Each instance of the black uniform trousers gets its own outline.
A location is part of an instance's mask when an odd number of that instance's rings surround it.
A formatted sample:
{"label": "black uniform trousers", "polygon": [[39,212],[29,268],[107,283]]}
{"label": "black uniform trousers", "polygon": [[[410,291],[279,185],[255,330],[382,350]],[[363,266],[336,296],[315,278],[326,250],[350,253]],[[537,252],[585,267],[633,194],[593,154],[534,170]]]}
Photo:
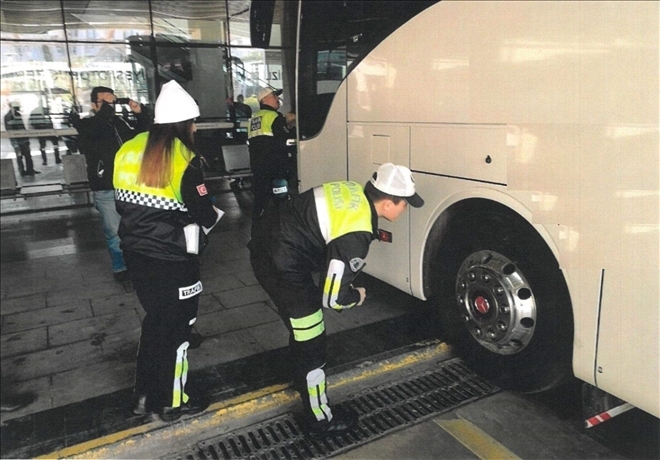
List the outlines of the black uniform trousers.
{"label": "black uniform trousers", "polygon": [[129,274],[139,300],[146,313],[142,326],[137,358],[135,393],[139,395],[146,395],[148,403],[153,407],[178,407],[189,400],[185,392],[188,368],[187,352],[192,326],[196,318],[201,289],[199,260],[196,258],[185,261],[173,261],[153,258],[131,251],[124,251],[124,256]]}
{"label": "black uniform trousers", "polygon": [[54,155],[56,163],[61,163],[59,151],[59,140],[57,136],[47,136],[45,137],[39,137],[38,140],[42,157],[43,163],[44,165],[47,164],[47,157],[45,147],[46,149],[46,142],[50,141],[54,149]]}
{"label": "black uniform trousers", "polygon": [[[29,139],[25,138],[18,139],[10,139],[15,152],[18,164],[19,170],[22,176],[25,173],[34,173],[34,167],[33,160],[31,154],[30,144]],[[23,158],[25,161],[25,167],[23,164]]]}
{"label": "black uniform trousers", "polygon": [[278,271],[268,248],[272,229],[276,227],[277,210],[272,204],[266,207],[262,217],[254,221],[252,238],[248,245],[251,263],[256,279],[271,298],[289,332],[289,349],[294,370],[293,381],[294,389],[300,393],[308,422],[330,421],[333,417],[328,404],[326,390],[326,379],[323,369],[325,365],[327,340],[321,304],[308,300],[315,297],[310,292],[317,290],[311,272],[302,274],[304,282],[299,285],[295,285],[283,279]]}

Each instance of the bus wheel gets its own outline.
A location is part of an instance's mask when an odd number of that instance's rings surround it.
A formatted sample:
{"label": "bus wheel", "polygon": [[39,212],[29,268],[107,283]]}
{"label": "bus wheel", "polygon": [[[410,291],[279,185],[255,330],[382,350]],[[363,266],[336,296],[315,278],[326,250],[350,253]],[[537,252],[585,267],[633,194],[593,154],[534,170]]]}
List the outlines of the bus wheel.
{"label": "bus wheel", "polygon": [[475,212],[464,215],[454,223],[436,258],[439,276],[439,298],[445,338],[472,369],[502,388],[522,392],[535,392],[552,388],[570,376],[573,334],[573,323],[568,291],[561,271],[552,253],[530,224],[509,210],[500,212]]}

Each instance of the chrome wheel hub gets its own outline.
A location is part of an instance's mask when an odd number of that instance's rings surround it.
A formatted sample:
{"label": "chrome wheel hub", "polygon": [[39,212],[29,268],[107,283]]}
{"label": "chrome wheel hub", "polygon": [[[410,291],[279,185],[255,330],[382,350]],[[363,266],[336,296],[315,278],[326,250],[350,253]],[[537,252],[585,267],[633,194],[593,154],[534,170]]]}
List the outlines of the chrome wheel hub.
{"label": "chrome wheel hub", "polygon": [[461,309],[461,316],[471,334],[482,346],[495,353],[507,355],[519,352],[531,341],[536,324],[536,305],[533,293],[526,279],[513,262],[501,254],[491,251],[477,251],[465,259],[458,272],[456,286],[457,300]]}

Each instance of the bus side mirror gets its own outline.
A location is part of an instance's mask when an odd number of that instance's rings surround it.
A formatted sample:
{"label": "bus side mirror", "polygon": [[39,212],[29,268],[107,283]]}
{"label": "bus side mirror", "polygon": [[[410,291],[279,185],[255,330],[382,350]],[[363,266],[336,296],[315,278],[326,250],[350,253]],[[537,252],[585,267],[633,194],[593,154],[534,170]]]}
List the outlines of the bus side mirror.
{"label": "bus side mirror", "polygon": [[252,0],[250,7],[250,33],[251,45],[254,47],[265,48],[269,46],[270,42],[274,11],[275,4],[275,0]]}

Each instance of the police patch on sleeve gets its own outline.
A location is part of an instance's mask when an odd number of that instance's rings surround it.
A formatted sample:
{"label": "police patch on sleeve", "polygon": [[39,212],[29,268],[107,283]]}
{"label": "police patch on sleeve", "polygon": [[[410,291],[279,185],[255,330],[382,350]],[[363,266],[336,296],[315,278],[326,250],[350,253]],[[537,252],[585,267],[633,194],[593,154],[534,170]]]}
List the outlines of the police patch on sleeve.
{"label": "police patch on sleeve", "polygon": [[203,289],[201,281],[199,281],[193,285],[179,288],[179,300],[184,300],[195,296],[201,293]]}
{"label": "police patch on sleeve", "polygon": [[202,196],[204,196],[208,194],[205,184],[201,184],[196,187],[199,195]]}
{"label": "police patch on sleeve", "polygon": [[356,272],[357,272],[363,267],[365,263],[363,259],[359,258],[354,258],[350,260],[349,264],[351,271]]}

